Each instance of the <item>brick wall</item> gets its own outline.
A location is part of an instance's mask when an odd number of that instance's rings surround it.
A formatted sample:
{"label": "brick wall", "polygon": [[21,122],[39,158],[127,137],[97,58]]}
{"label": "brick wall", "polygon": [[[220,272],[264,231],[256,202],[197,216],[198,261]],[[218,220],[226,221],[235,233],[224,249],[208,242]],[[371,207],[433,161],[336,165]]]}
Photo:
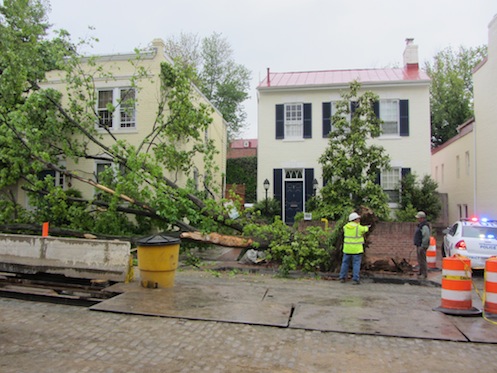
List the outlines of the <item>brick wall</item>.
{"label": "brick wall", "polygon": [[413,242],[413,237],[417,224],[417,223],[382,222],[381,222],[376,225],[374,230],[369,236],[368,241],[369,245],[367,249],[367,256],[369,260],[373,259],[404,258],[410,262],[416,259],[416,251]]}
{"label": "brick wall", "polygon": [[257,149],[253,148],[229,148],[228,151],[227,155],[227,159],[238,158],[249,157],[253,157],[257,156]]}
{"label": "brick wall", "polygon": [[[385,259],[390,261],[390,258],[399,259],[405,259],[413,265],[417,264],[417,259],[415,247],[413,244],[413,236],[418,222],[378,222],[373,232],[369,235],[368,240],[369,247],[366,250],[366,257],[369,262]],[[440,260],[441,254],[441,244],[443,236],[442,231],[442,227],[432,226],[437,244],[437,256]],[[315,221],[301,222],[299,229],[305,229],[304,226],[315,225],[320,225],[324,227],[323,223]],[[333,226],[332,222],[329,227]]]}

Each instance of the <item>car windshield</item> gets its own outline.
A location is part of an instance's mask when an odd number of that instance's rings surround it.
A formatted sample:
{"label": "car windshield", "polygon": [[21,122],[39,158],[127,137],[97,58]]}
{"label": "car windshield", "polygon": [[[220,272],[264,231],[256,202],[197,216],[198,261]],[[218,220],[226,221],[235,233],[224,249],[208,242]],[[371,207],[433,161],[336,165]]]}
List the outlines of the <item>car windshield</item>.
{"label": "car windshield", "polygon": [[463,226],[463,228],[462,233],[463,237],[473,238],[477,238],[496,239],[497,237],[497,227],[474,226]]}

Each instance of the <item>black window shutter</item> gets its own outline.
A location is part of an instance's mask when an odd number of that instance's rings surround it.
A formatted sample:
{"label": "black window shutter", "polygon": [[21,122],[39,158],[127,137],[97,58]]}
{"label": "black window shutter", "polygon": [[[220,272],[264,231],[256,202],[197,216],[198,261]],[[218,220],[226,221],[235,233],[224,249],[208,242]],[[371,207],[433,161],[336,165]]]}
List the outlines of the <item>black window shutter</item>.
{"label": "black window shutter", "polygon": [[375,114],[378,119],[380,119],[380,105],[379,101],[375,101],[373,104],[373,109]]}
{"label": "black window shutter", "polygon": [[327,138],[329,133],[331,132],[331,102],[323,102],[322,105],[322,111],[323,121],[322,126],[323,138]]}
{"label": "black window shutter", "polygon": [[304,124],[303,129],[303,137],[306,138],[312,138],[312,104],[308,103],[307,104],[303,104]]}
{"label": "black window shutter", "polygon": [[273,172],[273,198],[281,203],[282,203],[282,196],[283,178],[282,169],[274,169]]}
{"label": "black window shutter", "polygon": [[403,180],[403,178],[411,173],[411,168],[402,168],[401,171],[401,177]]}
{"label": "black window shutter", "polygon": [[352,101],[351,104],[351,118],[353,117],[356,110],[359,106],[359,103],[355,101]]}
{"label": "black window shutter", "polygon": [[283,104],[279,104],[277,105],[276,106],[276,139],[283,139],[284,137],[284,106]]}
{"label": "black window shutter", "polygon": [[376,175],[375,184],[380,185],[381,185],[381,172],[378,172]]}
{"label": "black window shutter", "polygon": [[38,172],[37,176],[38,178],[38,180],[46,180],[44,179],[48,176],[52,176],[55,179],[56,174],[54,170],[45,170]]}
{"label": "black window shutter", "polygon": [[313,189],[314,173],[314,169],[305,169],[305,201],[306,201],[313,196]]}
{"label": "black window shutter", "polygon": [[399,132],[400,136],[409,136],[409,104],[408,100],[400,100],[399,104],[400,118],[400,130]]}

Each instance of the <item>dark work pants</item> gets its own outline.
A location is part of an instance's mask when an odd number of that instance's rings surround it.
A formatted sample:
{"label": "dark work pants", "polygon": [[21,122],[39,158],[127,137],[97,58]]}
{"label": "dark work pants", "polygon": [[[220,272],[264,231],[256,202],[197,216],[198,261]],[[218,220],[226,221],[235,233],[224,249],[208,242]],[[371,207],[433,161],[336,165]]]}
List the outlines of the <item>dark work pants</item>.
{"label": "dark work pants", "polygon": [[417,248],[417,259],[419,266],[419,275],[425,277],[426,279],[427,275],[427,263],[426,256],[427,248],[423,248],[419,246]]}

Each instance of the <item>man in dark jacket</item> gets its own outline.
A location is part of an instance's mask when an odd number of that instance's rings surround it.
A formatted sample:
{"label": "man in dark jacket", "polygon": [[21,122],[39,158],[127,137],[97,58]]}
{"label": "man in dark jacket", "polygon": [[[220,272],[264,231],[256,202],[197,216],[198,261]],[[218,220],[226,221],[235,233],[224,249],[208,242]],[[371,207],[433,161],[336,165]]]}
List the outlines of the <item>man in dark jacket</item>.
{"label": "man in dark jacket", "polygon": [[428,223],[426,220],[426,215],[423,211],[419,211],[415,216],[419,223],[416,230],[414,234],[414,244],[417,250],[417,257],[419,268],[419,272],[418,279],[427,279],[427,266],[426,253],[429,246],[430,238],[430,228]]}

